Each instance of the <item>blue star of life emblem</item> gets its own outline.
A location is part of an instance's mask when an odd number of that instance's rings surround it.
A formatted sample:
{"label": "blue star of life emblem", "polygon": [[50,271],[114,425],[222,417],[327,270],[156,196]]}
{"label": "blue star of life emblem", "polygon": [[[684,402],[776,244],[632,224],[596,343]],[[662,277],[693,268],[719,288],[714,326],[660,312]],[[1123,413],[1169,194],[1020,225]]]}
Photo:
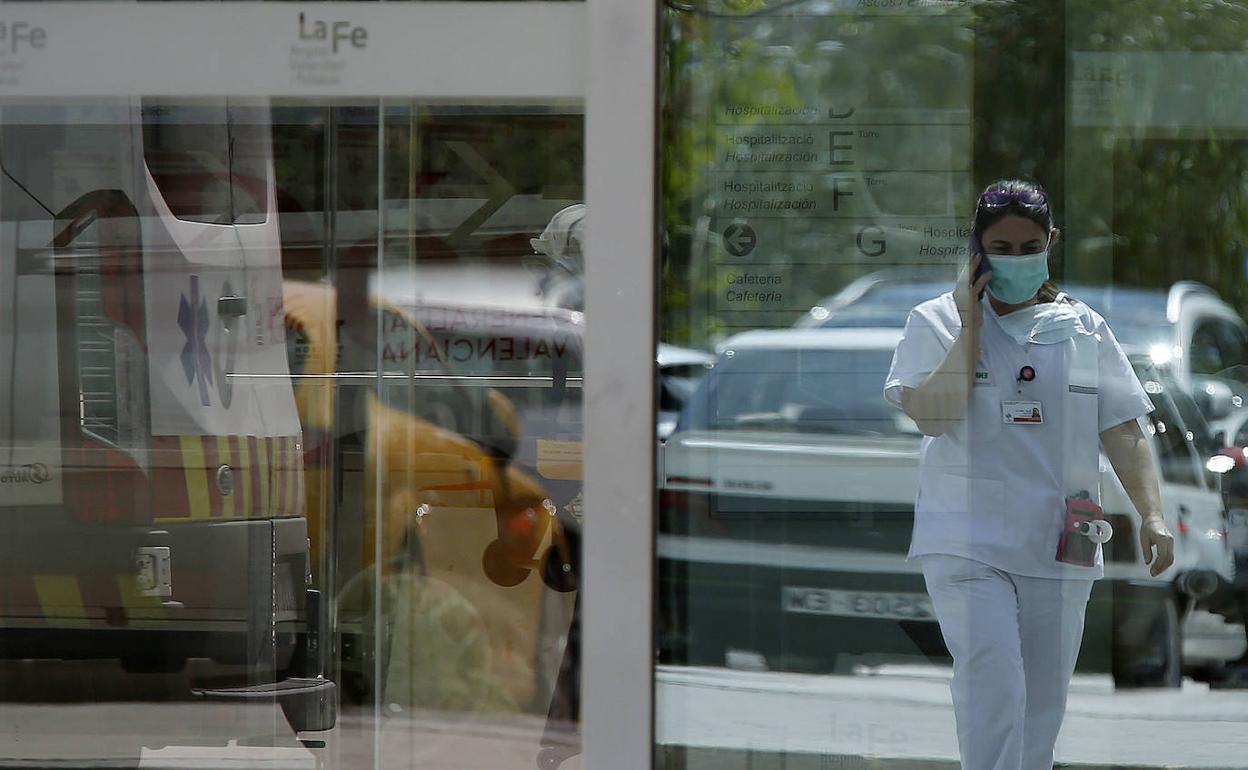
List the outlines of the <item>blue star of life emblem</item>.
{"label": "blue star of life emblem", "polygon": [[201,403],[205,406],[210,406],[209,386],[213,380],[213,374],[211,356],[206,340],[209,324],[209,316],[207,304],[199,292],[199,275],[190,275],[190,297],[185,293],[181,295],[177,322],[186,340],[180,355],[181,364],[189,386],[197,382]]}

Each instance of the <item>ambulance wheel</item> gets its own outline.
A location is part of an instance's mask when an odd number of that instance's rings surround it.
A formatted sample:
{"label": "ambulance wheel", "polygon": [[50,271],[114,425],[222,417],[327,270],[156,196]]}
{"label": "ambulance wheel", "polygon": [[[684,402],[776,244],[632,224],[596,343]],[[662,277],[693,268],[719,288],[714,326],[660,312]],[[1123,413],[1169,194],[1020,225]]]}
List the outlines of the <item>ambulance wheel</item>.
{"label": "ambulance wheel", "polygon": [[558,546],[552,545],[545,550],[541,559],[541,574],[543,582],[552,590],[562,593],[568,593],[576,590],[578,581],[572,564],[562,557],[562,551]]}
{"label": "ambulance wheel", "polygon": [[1182,683],[1182,632],[1177,600],[1172,593],[1166,593],[1156,603],[1156,608],[1149,620],[1144,634],[1138,645],[1132,645],[1131,649],[1115,648],[1113,657],[1112,672],[1115,687],[1120,689],[1143,688],[1180,688]]}
{"label": "ambulance wheel", "polygon": [[482,561],[483,570],[490,580],[501,587],[512,587],[518,585],[526,579],[530,571],[529,567],[516,565],[514,553],[508,549],[500,540],[494,540],[486,548],[483,554]]}

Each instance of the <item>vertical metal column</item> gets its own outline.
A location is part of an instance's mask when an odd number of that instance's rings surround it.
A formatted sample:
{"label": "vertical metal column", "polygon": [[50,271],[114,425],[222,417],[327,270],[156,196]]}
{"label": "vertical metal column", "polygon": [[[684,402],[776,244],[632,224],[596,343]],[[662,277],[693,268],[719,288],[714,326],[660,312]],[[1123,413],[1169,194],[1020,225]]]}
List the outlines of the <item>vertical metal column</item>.
{"label": "vertical metal column", "polygon": [[585,478],[584,603],[582,723],[586,766],[595,770],[636,770],[653,764],[653,552],[655,328],[657,43],[658,7],[648,0],[587,0],[589,76],[586,93],[587,252],[586,257]]}

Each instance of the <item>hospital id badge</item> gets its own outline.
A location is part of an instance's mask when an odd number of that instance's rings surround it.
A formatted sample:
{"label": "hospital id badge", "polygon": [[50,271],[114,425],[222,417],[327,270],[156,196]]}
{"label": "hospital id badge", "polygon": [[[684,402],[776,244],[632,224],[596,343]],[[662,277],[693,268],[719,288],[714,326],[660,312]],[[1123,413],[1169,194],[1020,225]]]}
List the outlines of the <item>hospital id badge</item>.
{"label": "hospital id badge", "polygon": [[1003,422],[1007,424],[1031,424],[1036,425],[1043,424],[1042,404],[1038,401],[1001,401]]}

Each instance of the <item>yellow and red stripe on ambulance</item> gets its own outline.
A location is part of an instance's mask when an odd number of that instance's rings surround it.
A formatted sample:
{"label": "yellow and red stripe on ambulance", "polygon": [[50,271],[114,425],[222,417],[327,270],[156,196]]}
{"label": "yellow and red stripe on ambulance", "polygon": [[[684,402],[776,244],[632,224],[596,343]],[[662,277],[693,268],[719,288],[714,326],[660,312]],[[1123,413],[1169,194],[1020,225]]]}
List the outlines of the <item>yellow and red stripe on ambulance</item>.
{"label": "yellow and red stripe on ambulance", "polygon": [[301,436],[186,436],[153,437],[155,463],[153,469],[154,521],[219,520],[302,516],[304,509],[304,487]]}

